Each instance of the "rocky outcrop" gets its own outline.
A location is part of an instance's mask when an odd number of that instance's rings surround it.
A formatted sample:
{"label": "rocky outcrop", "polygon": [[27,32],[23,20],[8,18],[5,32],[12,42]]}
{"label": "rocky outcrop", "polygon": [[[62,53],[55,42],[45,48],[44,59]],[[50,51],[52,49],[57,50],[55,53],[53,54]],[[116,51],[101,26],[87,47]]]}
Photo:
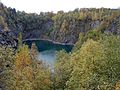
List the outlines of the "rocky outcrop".
{"label": "rocky outcrop", "polygon": [[[72,44],[76,43],[80,33],[82,33],[85,35],[91,30],[95,30],[95,29],[103,32],[104,33],[120,34],[120,14],[119,10],[109,9],[105,8],[97,9],[83,9],[75,11],[67,12],[58,12],[57,14],[50,12],[41,12],[40,14],[30,13],[29,14],[27,13],[18,11],[18,12],[14,9],[5,7],[3,4],[0,4],[0,10],[1,10],[0,14],[3,18],[5,22],[9,29],[9,34],[8,36],[17,38],[19,33],[22,33],[23,39],[23,40],[30,39],[39,39],[50,40],[54,42]],[[5,44],[5,43],[2,37],[1,40],[1,44]],[[1,37],[5,36],[2,32]],[[5,26],[4,24],[3,26]],[[6,36],[5,38],[7,38]]]}
{"label": "rocky outcrop", "polygon": [[111,22],[110,23],[106,29],[105,28],[105,33],[110,33],[120,35],[120,16],[119,16]]}
{"label": "rocky outcrop", "polygon": [[0,45],[7,47],[17,48],[17,39],[15,38],[12,37],[14,36],[11,36],[9,32],[0,32]]}

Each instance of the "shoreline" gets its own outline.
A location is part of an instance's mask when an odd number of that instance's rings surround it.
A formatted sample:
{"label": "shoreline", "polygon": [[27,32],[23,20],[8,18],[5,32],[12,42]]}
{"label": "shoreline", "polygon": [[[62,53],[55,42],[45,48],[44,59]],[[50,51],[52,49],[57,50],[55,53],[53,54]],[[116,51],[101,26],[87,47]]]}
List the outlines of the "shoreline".
{"label": "shoreline", "polygon": [[24,42],[30,40],[41,40],[51,42],[54,44],[58,44],[65,45],[73,45],[74,47],[74,44],[72,43],[62,43],[58,42],[48,39],[37,39],[33,38],[35,39],[27,39],[21,40]]}

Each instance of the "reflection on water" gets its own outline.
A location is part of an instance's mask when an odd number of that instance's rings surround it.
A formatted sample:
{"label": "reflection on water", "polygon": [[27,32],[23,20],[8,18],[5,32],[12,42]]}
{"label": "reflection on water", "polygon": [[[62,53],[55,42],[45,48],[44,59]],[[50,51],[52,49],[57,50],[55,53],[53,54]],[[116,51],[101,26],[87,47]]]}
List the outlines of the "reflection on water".
{"label": "reflection on water", "polygon": [[38,59],[43,61],[43,62],[48,64],[50,67],[53,66],[54,66],[54,62],[56,58],[56,53],[55,52],[57,51],[50,49],[52,50],[47,50],[39,52],[38,57]]}
{"label": "reflection on water", "polygon": [[38,57],[38,59],[43,61],[43,62],[47,64],[51,67],[53,67],[55,62],[56,56],[56,51],[62,50],[63,49],[67,51],[68,52],[70,52],[72,50],[73,46],[74,45],[68,45],[56,44],[49,41],[41,40],[28,40],[23,43],[26,43],[29,47],[30,49],[33,42],[35,43],[37,47],[39,52]]}

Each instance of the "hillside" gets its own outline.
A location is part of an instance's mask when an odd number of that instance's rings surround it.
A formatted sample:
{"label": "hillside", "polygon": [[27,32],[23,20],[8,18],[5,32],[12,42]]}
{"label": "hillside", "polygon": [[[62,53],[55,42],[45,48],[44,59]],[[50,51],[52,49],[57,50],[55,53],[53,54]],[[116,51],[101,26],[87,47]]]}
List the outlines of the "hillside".
{"label": "hillside", "polygon": [[[88,8],[76,9],[73,11],[66,12],[60,11],[56,13],[50,12],[42,12],[39,14],[32,13],[28,13],[17,11],[13,8],[7,7],[0,2],[0,90],[120,90],[120,9],[98,8]],[[47,40],[51,42],[54,42],[61,45],[68,46],[65,44],[74,44],[72,50],[68,53],[63,47],[63,50],[53,52],[55,53],[55,59],[54,64],[52,70],[49,66],[49,63],[44,63],[44,59],[38,58],[38,54],[42,54],[38,50],[37,44],[35,42],[31,42],[31,48],[27,45],[22,42],[28,39],[41,39]],[[46,48],[52,50],[51,47],[57,50],[55,47],[61,48],[57,45],[57,46],[52,45],[50,46],[47,41],[46,45],[42,42],[41,42]],[[43,48],[38,42],[39,48]],[[44,54],[45,58],[47,56]],[[50,57],[47,58],[50,60]]]}
{"label": "hillside", "polygon": [[120,34],[120,10],[118,9],[98,8],[100,9],[92,8],[88,8],[76,9],[73,11],[66,12],[60,11],[58,13],[48,12],[41,12],[39,15],[34,13],[27,13],[19,11],[15,11],[17,10],[13,8],[9,8],[0,3],[0,20],[3,20],[1,24],[0,22],[0,28],[2,28],[6,31],[10,32],[12,36],[17,37],[18,37],[18,33],[21,32],[23,36],[23,39],[34,39],[32,38],[41,39],[48,39],[62,43],[67,43],[74,44],[78,39],[80,33],[83,33],[85,37],[88,32],[89,34],[89,31],[94,30],[99,31],[103,33],[107,33],[109,34],[111,33],[116,34]]}

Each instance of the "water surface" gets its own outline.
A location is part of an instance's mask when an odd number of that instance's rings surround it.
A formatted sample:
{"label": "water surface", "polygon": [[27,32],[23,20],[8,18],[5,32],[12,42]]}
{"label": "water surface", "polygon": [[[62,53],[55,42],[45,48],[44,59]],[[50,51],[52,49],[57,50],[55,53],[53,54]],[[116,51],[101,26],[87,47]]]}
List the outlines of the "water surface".
{"label": "water surface", "polygon": [[69,53],[72,49],[73,47],[73,45],[67,45],[63,44],[65,45],[61,44],[56,44],[49,41],[41,40],[28,40],[24,42],[31,48],[32,43],[34,42],[35,43],[37,47],[39,52],[38,55],[38,59],[41,60],[50,66],[54,66],[53,65],[56,59],[56,52],[63,49],[67,52]]}

